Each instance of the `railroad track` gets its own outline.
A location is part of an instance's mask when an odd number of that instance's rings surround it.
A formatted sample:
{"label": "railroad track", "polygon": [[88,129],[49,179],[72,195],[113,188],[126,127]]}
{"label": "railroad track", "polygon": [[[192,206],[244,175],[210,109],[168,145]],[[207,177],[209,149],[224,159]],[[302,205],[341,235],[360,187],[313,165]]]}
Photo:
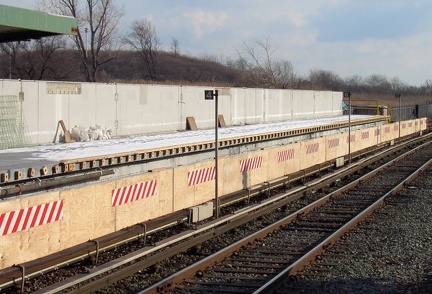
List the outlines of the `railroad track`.
{"label": "railroad track", "polygon": [[297,212],[243,239],[151,286],[139,293],[265,293],[275,289],[289,277],[294,274],[337,241],[339,237],[352,228],[384,203],[387,197],[401,190],[406,183],[413,180],[419,173],[432,163],[432,148],[429,142],[368,173],[349,184],[303,208]]}
{"label": "railroad track", "polygon": [[[271,199],[262,200],[257,204],[244,209],[231,215],[226,215],[220,219],[184,232],[183,233],[152,245],[147,246],[127,255],[104,264],[98,264],[94,267],[90,265],[84,272],[80,270],[77,275],[45,288],[41,289],[38,293],[55,293],[68,289],[80,293],[90,292],[105,287],[109,284],[124,278],[142,269],[149,268],[165,259],[169,258],[180,252],[184,252],[193,247],[214,237],[236,228],[250,221],[256,222],[255,219],[279,208],[285,206],[293,201],[322,188],[327,187],[338,179],[342,178],[371,164],[378,159],[373,160],[366,160],[360,161],[348,168],[340,170],[336,173],[324,176],[312,182],[306,183],[302,186],[294,188],[280,196],[276,196]],[[97,256],[96,252],[91,251],[88,256]],[[387,155],[383,154],[377,157],[381,158]],[[169,250],[162,250],[170,245]],[[25,278],[21,282],[29,279]],[[16,279],[18,283],[21,281]]]}

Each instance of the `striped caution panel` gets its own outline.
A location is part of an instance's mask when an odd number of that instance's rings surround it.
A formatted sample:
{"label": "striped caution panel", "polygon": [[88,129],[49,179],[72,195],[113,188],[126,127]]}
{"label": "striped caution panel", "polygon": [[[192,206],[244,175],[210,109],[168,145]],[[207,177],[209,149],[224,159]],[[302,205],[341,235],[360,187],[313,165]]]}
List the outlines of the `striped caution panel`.
{"label": "striped caution panel", "polygon": [[142,199],[153,196],[155,195],[157,186],[157,180],[151,180],[149,181],[143,182],[133,185],[119,188],[112,190],[112,205],[113,207],[117,206]]}
{"label": "striped caution panel", "polygon": [[0,236],[2,236],[13,233],[26,230],[35,227],[43,225],[57,221],[63,219],[63,201],[55,201],[47,203],[22,209],[4,213],[0,215]]}
{"label": "striped caution panel", "polygon": [[315,153],[319,151],[319,143],[312,143],[314,144],[310,144],[306,146],[306,154],[310,154]]}
{"label": "striped caution panel", "polygon": [[375,129],[374,132],[374,136],[376,137],[380,135],[380,129]]}
{"label": "striped caution panel", "polygon": [[188,172],[188,186],[190,186],[214,180],[216,175],[216,167],[207,167],[209,168],[205,168]]}
{"label": "striped caution panel", "polygon": [[365,139],[369,139],[369,132],[362,132],[361,135],[361,139],[364,140]]}
{"label": "striped caution panel", "polygon": [[353,135],[347,136],[347,143],[354,142],[356,141],[356,137],[355,134],[351,134]]}
{"label": "striped caution panel", "polygon": [[339,138],[333,138],[335,139],[330,139],[328,142],[328,147],[330,148],[334,148],[339,146],[340,144],[340,142]]}
{"label": "striped caution panel", "polygon": [[240,172],[246,172],[250,170],[260,168],[262,164],[262,156],[258,156],[256,157],[250,158],[243,160],[240,161]]}
{"label": "striped caution panel", "polygon": [[278,162],[283,162],[294,158],[295,155],[294,150],[294,149],[290,149],[286,150],[283,150],[278,152],[277,159]]}

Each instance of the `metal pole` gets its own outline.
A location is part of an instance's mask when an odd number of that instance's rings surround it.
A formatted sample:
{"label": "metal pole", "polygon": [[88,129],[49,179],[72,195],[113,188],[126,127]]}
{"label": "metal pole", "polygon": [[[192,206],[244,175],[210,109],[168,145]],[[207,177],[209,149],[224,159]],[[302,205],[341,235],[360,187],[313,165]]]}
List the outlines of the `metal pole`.
{"label": "metal pole", "polygon": [[12,55],[10,55],[9,62],[10,62],[9,67],[9,79],[12,79]]}
{"label": "metal pole", "polygon": [[219,207],[218,186],[218,90],[215,90],[215,192],[216,212],[216,219],[220,218],[219,217]]}
{"label": "metal pole", "polygon": [[402,120],[401,115],[401,96],[399,93],[399,140],[401,136],[401,118]]}
{"label": "metal pole", "polygon": [[348,96],[349,98],[349,133],[348,139],[349,143],[348,149],[349,157],[348,163],[351,164],[351,95],[350,92]]}

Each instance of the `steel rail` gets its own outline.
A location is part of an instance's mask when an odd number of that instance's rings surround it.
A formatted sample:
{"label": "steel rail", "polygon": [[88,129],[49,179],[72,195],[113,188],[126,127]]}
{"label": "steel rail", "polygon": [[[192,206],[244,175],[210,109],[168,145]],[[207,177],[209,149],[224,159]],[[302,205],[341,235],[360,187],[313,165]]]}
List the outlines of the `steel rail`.
{"label": "steel rail", "polygon": [[90,170],[83,174],[75,175],[63,175],[62,177],[45,179],[41,180],[41,179],[32,180],[32,182],[20,183],[14,186],[10,187],[0,187],[0,197],[4,198],[10,196],[19,195],[23,193],[27,193],[36,191],[40,190],[51,189],[57,187],[74,184],[77,184],[90,181],[95,181],[99,179],[104,176],[112,175],[115,173],[113,169],[106,169],[104,170],[101,169],[92,171]]}
{"label": "steel rail", "polygon": [[[416,152],[424,146],[418,146],[388,163],[379,167],[375,170],[370,172],[351,183],[310,204],[294,213],[257,232],[213,254],[182,270],[139,292],[141,294],[166,292],[176,284],[182,282],[186,277],[194,275],[197,271],[201,270],[218,262],[229,256],[247,244],[263,238],[275,230],[297,219],[298,216],[306,214],[323,205],[332,199],[355,186],[359,183],[368,180],[379,172],[395,162],[399,161]],[[392,195],[401,189],[406,182],[414,179],[412,178],[432,163],[432,160],[429,161],[412,174],[403,180],[381,199],[375,202],[372,206],[371,211],[362,213],[348,224],[342,227],[343,232],[352,225],[357,223],[376,209],[377,205],[381,204],[388,195]],[[344,233],[335,233],[334,237],[329,237],[311,251],[305,258],[306,263],[334,243],[335,238],[340,236]],[[297,262],[288,268],[291,270],[295,267],[296,271],[300,265],[305,265],[301,262]],[[262,293],[266,292],[271,283],[267,284],[258,293]],[[432,143],[428,142],[423,145],[429,145]],[[281,279],[278,275],[278,279]]]}
{"label": "steel rail", "polygon": [[270,293],[270,291],[274,291],[288,276],[294,275],[313,260],[324,251],[328,249],[333,245],[345,234],[370,215],[385,203],[386,198],[394,195],[398,192],[403,189],[405,185],[413,181],[422,172],[432,165],[432,158],[407,177],[367,208],[324,240],[310,251],[284,270],[274,277],[253,293],[255,294],[266,293]]}
{"label": "steel rail", "polygon": [[[238,218],[242,218],[241,213],[248,214],[256,213],[260,209],[267,206],[267,210],[263,210],[262,214],[275,209],[303,196],[304,194],[323,187],[334,181],[338,178],[342,178],[349,174],[354,169],[360,169],[369,164],[381,159],[391,153],[395,152],[400,149],[405,148],[400,146],[393,146],[392,148],[382,151],[375,156],[376,160],[370,159],[364,159],[354,163],[349,166],[344,168],[333,174],[325,176],[317,180],[313,181],[302,187],[290,190],[290,192],[262,202],[261,204],[253,206],[236,213],[232,218],[226,220],[233,223]],[[49,272],[49,269],[58,269],[64,265],[68,265],[77,260],[81,260],[96,253],[93,247],[85,248],[86,254],[76,256],[72,259],[63,260],[63,261],[49,264],[47,268],[39,268],[32,273],[32,266],[28,267],[27,273],[25,278],[28,279],[35,276]],[[101,244],[106,244],[106,242],[111,245],[100,249],[101,251],[108,250],[108,249],[121,244],[128,240],[136,239],[144,234],[141,225],[141,229],[128,229],[127,240],[119,240],[117,237],[115,243],[109,243],[106,238],[101,238]],[[298,177],[284,177],[270,181],[265,184],[254,188],[256,194],[263,190],[263,186],[266,190],[270,185],[271,188],[288,183],[301,177],[300,173]],[[15,268],[16,274],[8,275],[13,278],[11,282],[0,285],[0,289],[7,287],[11,283],[20,281],[20,274],[17,268]],[[418,144],[417,141],[422,140],[427,140],[429,135],[410,140],[410,144]],[[312,170],[309,172],[302,172],[303,176],[312,174]],[[155,227],[152,231],[148,230],[147,235],[159,229]],[[209,226],[217,227],[216,223]],[[40,260],[37,264],[43,264]],[[317,167],[318,170],[323,167]],[[222,223],[225,220],[221,219]],[[238,199],[245,199],[241,197]],[[141,232],[136,233],[137,230]],[[70,254],[63,254],[67,256]]]}

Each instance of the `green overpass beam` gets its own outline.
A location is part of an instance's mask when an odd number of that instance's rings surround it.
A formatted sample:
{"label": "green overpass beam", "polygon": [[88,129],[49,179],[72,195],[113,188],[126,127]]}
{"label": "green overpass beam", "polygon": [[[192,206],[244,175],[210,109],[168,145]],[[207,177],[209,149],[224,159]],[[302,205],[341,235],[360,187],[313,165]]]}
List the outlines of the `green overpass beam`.
{"label": "green overpass beam", "polygon": [[32,39],[38,39],[44,37],[59,35],[77,35],[77,19],[72,17],[57,15],[39,11],[8,6],[0,4],[0,43],[16,41],[22,41]]}

